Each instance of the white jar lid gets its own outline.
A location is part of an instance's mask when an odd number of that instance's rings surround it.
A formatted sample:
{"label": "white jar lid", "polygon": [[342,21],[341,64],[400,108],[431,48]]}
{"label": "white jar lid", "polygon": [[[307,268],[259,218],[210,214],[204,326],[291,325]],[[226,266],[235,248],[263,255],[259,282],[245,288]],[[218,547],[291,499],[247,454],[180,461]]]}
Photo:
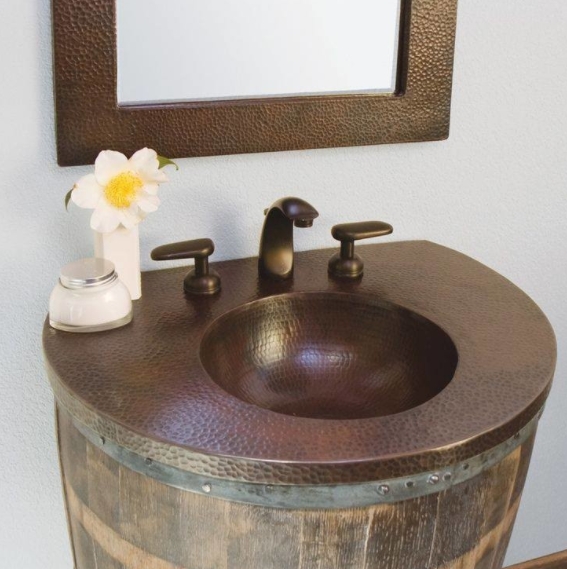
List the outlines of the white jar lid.
{"label": "white jar lid", "polygon": [[117,276],[114,265],[110,260],[99,258],[84,258],[68,264],[61,269],[60,276],[60,284],[66,288],[74,289],[98,286],[109,283],[117,279]]}

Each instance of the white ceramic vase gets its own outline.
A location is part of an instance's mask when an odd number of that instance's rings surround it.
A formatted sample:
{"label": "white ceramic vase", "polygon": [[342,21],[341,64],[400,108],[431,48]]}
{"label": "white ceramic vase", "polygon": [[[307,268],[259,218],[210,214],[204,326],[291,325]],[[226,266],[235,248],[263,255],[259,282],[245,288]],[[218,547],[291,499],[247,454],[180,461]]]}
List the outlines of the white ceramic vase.
{"label": "white ceramic vase", "polygon": [[140,249],[139,242],[139,230],[137,225],[131,229],[120,227],[109,233],[104,233],[94,232],[94,242],[95,256],[107,259],[113,262],[120,281],[125,284],[131,295],[132,300],[140,299],[141,295]]}

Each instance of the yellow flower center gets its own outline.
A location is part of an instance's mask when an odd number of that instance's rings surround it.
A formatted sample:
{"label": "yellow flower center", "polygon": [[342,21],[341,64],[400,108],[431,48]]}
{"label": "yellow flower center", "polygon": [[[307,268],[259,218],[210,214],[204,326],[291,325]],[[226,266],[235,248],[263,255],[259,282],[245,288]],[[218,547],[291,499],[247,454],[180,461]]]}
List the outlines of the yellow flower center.
{"label": "yellow flower center", "polygon": [[111,179],[104,189],[105,198],[111,205],[117,208],[126,208],[130,206],[134,200],[138,191],[143,185],[142,179],[137,175],[131,172],[122,172]]}

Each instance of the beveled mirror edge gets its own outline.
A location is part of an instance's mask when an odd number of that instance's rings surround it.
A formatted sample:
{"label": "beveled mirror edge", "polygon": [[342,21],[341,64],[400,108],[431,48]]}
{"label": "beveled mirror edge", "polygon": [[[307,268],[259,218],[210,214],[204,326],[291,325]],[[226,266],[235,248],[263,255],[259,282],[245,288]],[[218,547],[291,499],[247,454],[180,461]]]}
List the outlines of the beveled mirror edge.
{"label": "beveled mirror edge", "polygon": [[204,156],[440,140],[448,138],[457,6],[457,0],[404,0],[401,11],[398,76],[395,94],[352,94],[215,101],[119,107],[116,93],[116,55],[115,0],[93,0],[87,3],[74,0],[52,0],[54,51],[54,69],[58,163],[62,166],[92,163],[100,150],[110,148],[129,154],[144,146],[158,148],[161,154],[176,157]]}

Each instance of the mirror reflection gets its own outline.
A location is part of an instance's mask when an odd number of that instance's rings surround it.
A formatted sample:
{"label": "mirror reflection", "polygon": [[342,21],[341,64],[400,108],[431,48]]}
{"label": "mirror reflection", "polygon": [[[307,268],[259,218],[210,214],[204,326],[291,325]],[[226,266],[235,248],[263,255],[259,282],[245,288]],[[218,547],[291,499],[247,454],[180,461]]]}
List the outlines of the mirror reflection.
{"label": "mirror reflection", "polygon": [[400,0],[220,0],[216,2],[198,2],[194,0],[116,0],[117,42],[118,102],[123,105],[134,104],[344,93],[392,93],[395,88]]}

